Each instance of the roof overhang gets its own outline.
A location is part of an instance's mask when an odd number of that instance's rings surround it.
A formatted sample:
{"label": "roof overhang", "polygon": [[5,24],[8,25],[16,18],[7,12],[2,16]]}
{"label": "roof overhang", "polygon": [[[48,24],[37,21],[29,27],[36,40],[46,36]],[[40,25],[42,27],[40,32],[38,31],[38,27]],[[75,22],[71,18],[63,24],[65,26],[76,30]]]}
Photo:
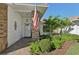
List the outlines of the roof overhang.
{"label": "roof overhang", "polygon": [[20,13],[22,14],[20,15],[24,16],[26,13],[34,11],[35,7],[36,5],[37,7],[37,9],[40,13],[40,19],[45,12],[48,6],[47,4],[43,3],[35,3],[37,4],[33,3],[13,3],[11,4],[7,4],[11,6],[12,6],[14,10]]}

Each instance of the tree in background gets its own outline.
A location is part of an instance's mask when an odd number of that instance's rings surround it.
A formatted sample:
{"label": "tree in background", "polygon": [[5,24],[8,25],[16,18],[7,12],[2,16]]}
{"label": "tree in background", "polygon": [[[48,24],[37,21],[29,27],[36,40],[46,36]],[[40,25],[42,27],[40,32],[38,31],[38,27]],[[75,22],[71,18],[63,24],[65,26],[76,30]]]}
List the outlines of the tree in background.
{"label": "tree in background", "polygon": [[50,39],[51,39],[53,32],[53,30],[58,28],[59,26],[59,17],[58,19],[59,16],[54,17],[50,16],[49,17],[46,21],[46,29],[49,33]]}
{"label": "tree in background", "polygon": [[[53,30],[60,28],[61,29],[60,32],[60,37],[62,34],[62,29],[65,28],[67,29],[71,24],[72,26],[72,22],[67,18],[61,18],[58,16],[54,16],[56,17],[49,16],[48,20],[47,18],[46,21],[46,29],[45,29],[48,33],[49,31],[50,40],[53,34]],[[65,33],[67,31],[66,29]]]}
{"label": "tree in background", "polygon": [[71,22],[68,18],[64,18],[64,25],[66,29],[65,33],[66,32],[70,29],[70,28],[73,23],[74,22]]}

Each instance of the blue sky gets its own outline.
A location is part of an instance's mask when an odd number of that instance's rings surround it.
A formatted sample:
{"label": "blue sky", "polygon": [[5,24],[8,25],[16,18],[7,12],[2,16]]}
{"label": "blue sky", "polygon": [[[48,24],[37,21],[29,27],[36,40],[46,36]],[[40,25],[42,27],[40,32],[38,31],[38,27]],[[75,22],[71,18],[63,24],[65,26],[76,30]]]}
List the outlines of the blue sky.
{"label": "blue sky", "polygon": [[50,16],[59,16],[60,15],[62,17],[66,17],[75,16],[79,16],[79,3],[50,3],[49,2],[48,7],[43,17],[44,18],[48,18]]}

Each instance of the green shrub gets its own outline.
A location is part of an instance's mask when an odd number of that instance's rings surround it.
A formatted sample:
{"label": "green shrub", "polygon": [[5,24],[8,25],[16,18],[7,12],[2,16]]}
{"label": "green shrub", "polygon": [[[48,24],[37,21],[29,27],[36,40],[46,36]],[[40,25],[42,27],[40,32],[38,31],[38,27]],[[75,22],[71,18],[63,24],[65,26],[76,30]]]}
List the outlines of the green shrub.
{"label": "green shrub", "polygon": [[57,48],[55,46],[52,40],[51,42],[51,48],[52,50]]}
{"label": "green shrub", "polygon": [[73,39],[78,40],[79,40],[79,35],[73,35]]}
{"label": "green shrub", "polygon": [[43,52],[47,52],[51,50],[52,49],[60,48],[65,41],[72,40],[79,40],[79,35],[71,34],[67,33],[63,33],[62,36],[58,35],[53,35],[51,41],[50,40],[49,38],[48,40],[48,36],[44,36],[45,39],[39,40],[41,41],[36,41],[31,44],[31,52],[35,54],[39,54]]}
{"label": "green shrub", "polygon": [[47,52],[51,50],[51,44],[49,39],[42,39],[42,40],[34,42],[31,44],[31,52],[35,54],[38,54],[43,52]]}
{"label": "green shrub", "polygon": [[31,52],[35,54],[39,54],[41,51],[40,52],[39,42],[37,40],[35,43],[34,41],[31,45]]}
{"label": "green shrub", "polygon": [[72,38],[70,34],[62,34],[62,37],[61,38],[63,41],[72,40]]}
{"label": "green shrub", "polygon": [[74,40],[79,39],[79,35],[71,34],[67,33],[62,35],[62,40],[66,41],[69,40]]}
{"label": "green shrub", "polygon": [[[62,36],[56,35],[55,34],[52,38],[52,41],[51,42],[52,48],[60,48],[65,41],[72,40],[79,40],[79,35],[71,34],[67,33],[63,33]],[[60,39],[61,37],[61,41]]]}
{"label": "green shrub", "polygon": [[49,39],[44,39],[40,41],[39,44],[41,51],[42,52],[47,52],[51,50],[51,43]]}
{"label": "green shrub", "polygon": [[51,44],[52,49],[56,48],[60,48],[61,46],[62,41],[60,39],[61,37],[59,35],[55,35],[52,37]]}
{"label": "green shrub", "polygon": [[60,40],[61,37],[58,35],[54,35],[53,37],[52,35],[52,40],[56,40],[56,39]]}
{"label": "green shrub", "polygon": [[57,39],[52,41],[51,41],[53,48],[60,48],[62,44],[62,41],[61,41]]}

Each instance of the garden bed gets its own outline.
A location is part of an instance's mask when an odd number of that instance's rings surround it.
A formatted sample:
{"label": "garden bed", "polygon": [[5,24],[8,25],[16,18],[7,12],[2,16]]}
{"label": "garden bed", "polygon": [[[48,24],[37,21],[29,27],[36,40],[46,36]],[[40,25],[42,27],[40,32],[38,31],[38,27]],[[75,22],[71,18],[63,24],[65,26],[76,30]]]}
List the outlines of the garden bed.
{"label": "garden bed", "polygon": [[[76,40],[74,41],[68,41],[64,42],[64,43],[61,48],[57,48],[57,49],[50,51],[52,52],[47,52],[41,53],[38,55],[65,55],[65,54],[67,51],[67,49],[68,51],[70,47],[75,44],[78,43]],[[31,54],[30,49],[30,47],[27,49],[29,54]],[[38,54],[33,54],[33,55],[37,55]]]}
{"label": "garden bed", "polygon": [[50,38],[52,39],[47,38],[49,37],[44,38],[41,40],[32,42],[32,44],[30,46],[30,50],[31,54],[42,55],[40,54],[50,55],[48,54],[55,55],[60,55],[61,54],[62,55],[66,52],[69,47],[79,41],[79,36],[77,35],[65,33],[63,34],[61,35],[63,36],[57,35],[55,35]]}
{"label": "garden bed", "polygon": [[77,43],[76,39],[75,41],[68,41],[64,42],[64,45],[63,43],[62,48],[59,48],[48,53],[44,53],[43,55],[64,55],[66,53],[70,46],[71,46]]}

